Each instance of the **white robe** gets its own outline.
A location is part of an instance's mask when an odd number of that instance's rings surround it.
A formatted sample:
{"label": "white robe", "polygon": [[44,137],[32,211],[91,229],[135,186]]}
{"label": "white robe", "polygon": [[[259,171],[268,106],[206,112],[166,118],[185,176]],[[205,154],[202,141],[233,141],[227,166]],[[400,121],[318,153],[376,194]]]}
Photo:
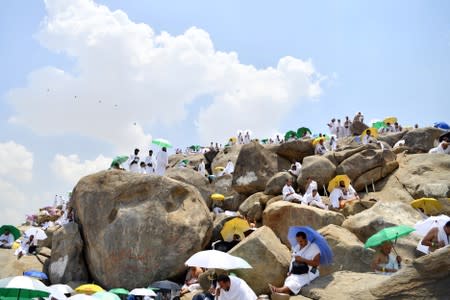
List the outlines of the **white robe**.
{"label": "white robe", "polygon": [[429,150],[429,153],[440,154],[450,154],[450,146],[447,147],[447,149],[444,149],[442,144],[444,143],[442,141],[438,146],[438,147],[433,148]]}
{"label": "white robe", "polygon": [[202,176],[206,176],[207,174],[205,164],[204,162],[201,162],[198,167],[198,171]]}
{"label": "white robe", "polygon": [[223,172],[223,174],[232,174],[234,171],[234,164],[230,161],[229,161],[226,166]]}
{"label": "white robe", "polygon": [[302,196],[296,193],[292,186],[288,186],[287,184],[283,187],[282,192],[283,196],[283,200],[288,201],[296,200],[304,202]]}
{"label": "white robe", "polygon": [[[396,256],[392,253],[391,252],[388,256],[388,262],[385,264],[379,264],[379,267],[387,269],[392,269],[399,270],[400,268],[400,267],[397,261]],[[375,273],[379,274],[390,275],[394,273],[392,272],[383,272],[376,270]]]}
{"label": "white robe", "polygon": [[318,189],[317,182],[313,180],[312,180],[308,186],[305,192],[305,196],[309,194],[312,194],[312,192],[315,188],[316,190]]}
{"label": "white robe", "polygon": [[300,173],[302,167],[301,163],[297,162],[294,163],[296,164],[294,164],[296,168],[294,171],[292,168],[288,171],[291,171],[289,172],[296,176],[298,176]]}
{"label": "white robe", "polygon": [[[305,274],[295,275],[297,274],[292,274],[287,277],[285,281],[284,286],[288,287],[296,296],[299,293],[302,287],[309,284],[313,280],[319,277],[319,271],[317,268],[315,273],[311,272],[312,267],[309,265],[309,272]],[[291,250],[293,251],[289,271],[290,272],[292,267],[292,263],[295,259],[295,256],[300,256],[308,260],[313,260],[319,253],[320,255],[320,250],[318,246],[314,243],[307,242],[309,243],[303,248],[301,250],[298,244]]]}
{"label": "white robe", "polygon": [[156,174],[162,176],[165,174],[166,168],[168,164],[168,156],[167,152],[165,152],[161,150],[162,151],[159,151],[156,157]]}
{"label": "white robe", "polygon": [[330,193],[329,200],[330,198],[330,202],[333,208],[339,208],[340,206],[340,198],[344,198],[344,193],[343,195],[342,189],[338,188],[336,188]]}
{"label": "white robe", "polygon": [[139,173],[140,171],[140,165],[139,167],[140,160],[139,156],[132,154],[129,159],[129,170],[134,173]]}
{"label": "white robe", "polygon": [[220,294],[218,298],[218,300],[256,300],[257,298],[256,294],[253,291],[244,280],[234,276],[230,276],[230,287],[228,291],[222,290],[224,289],[220,289]]}
{"label": "white robe", "polygon": [[322,202],[321,196],[317,193],[314,197],[312,194],[309,194],[303,198],[306,204],[313,206],[320,207],[318,208],[326,209],[326,205]]}
{"label": "white robe", "polygon": [[356,191],[351,184],[350,184],[347,190],[347,194],[345,195],[344,193],[344,199],[347,200],[355,198],[357,195]]}
{"label": "white robe", "polygon": [[[155,173],[155,164],[152,156],[148,156],[145,158],[146,170],[147,174],[151,174]],[[148,165],[151,164],[151,166]]]}
{"label": "white robe", "polygon": [[9,235],[2,234],[0,237],[0,244],[5,247],[11,248],[14,242],[14,237],[10,232]]}
{"label": "white robe", "polygon": [[315,154],[318,155],[322,155],[326,153],[327,151],[327,150],[325,146],[320,144],[321,143],[318,143],[315,148]]}

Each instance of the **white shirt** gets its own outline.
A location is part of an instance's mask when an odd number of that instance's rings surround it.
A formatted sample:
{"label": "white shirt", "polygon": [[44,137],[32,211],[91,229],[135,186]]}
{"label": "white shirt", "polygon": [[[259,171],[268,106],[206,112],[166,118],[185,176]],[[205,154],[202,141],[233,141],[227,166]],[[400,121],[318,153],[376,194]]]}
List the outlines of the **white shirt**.
{"label": "white shirt", "polygon": [[327,151],[326,147],[325,146],[320,144],[321,143],[318,143],[315,148],[315,154],[322,155],[326,153]]}
{"label": "white shirt", "polygon": [[308,186],[306,190],[305,194],[312,194],[312,192],[315,188],[316,190],[318,189],[317,184],[317,182],[313,180],[312,180]]}
{"label": "white shirt", "polygon": [[234,164],[230,161],[229,161],[226,166],[223,172],[225,173],[223,174],[232,174],[234,171]]}
{"label": "white shirt", "polygon": [[305,201],[309,204],[313,201],[322,202],[321,196],[317,193],[316,194],[314,197],[312,194],[307,194],[305,198]]}
{"label": "white shirt", "polygon": [[330,198],[331,205],[335,208],[339,208],[340,206],[340,198],[344,198],[344,195],[341,188],[335,188],[330,194],[329,198]]}
{"label": "white shirt", "polygon": [[256,294],[253,291],[244,280],[234,276],[230,276],[230,287],[228,291],[226,291],[222,289],[220,289],[220,294],[218,298],[220,300],[256,300],[257,298]]}
{"label": "white shirt", "polygon": [[286,199],[287,196],[292,193],[295,193],[295,191],[292,186],[288,186],[286,183],[282,190],[283,198],[284,199]]}
{"label": "white shirt", "polygon": [[200,163],[198,167],[198,172],[204,176],[206,175],[206,170],[204,161],[200,162]]}
{"label": "white shirt", "polygon": [[[2,241],[2,242],[0,242],[2,244],[6,246],[11,247],[14,242],[14,237],[10,232],[9,235],[3,234],[0,236],[0,241]],[[6,242],[3,242],[4,241],[2,240],[6,240]]]}

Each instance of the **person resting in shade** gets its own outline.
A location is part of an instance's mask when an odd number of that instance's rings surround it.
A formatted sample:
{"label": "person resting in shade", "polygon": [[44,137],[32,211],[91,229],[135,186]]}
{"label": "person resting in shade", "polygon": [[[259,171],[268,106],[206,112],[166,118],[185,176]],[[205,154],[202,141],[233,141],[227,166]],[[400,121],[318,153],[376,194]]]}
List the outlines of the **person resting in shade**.
{"label": "person resting in shade", "polygon": [[14,238],[13,234],[11,234],[8,230],[4,230],[6,231],[1,235],[0,236],[0,248],[10,249],[12,246],[14,242]]}
{"label": "person resting in shade", "polygon": [[400,269],[401,265],[402,258],[391,253],[392,249],[392,242],[388,241],[382,244],[374,256],[371,266],[373,271],[377,273],[385,274],[386,275],[390,275],[396,272]]}

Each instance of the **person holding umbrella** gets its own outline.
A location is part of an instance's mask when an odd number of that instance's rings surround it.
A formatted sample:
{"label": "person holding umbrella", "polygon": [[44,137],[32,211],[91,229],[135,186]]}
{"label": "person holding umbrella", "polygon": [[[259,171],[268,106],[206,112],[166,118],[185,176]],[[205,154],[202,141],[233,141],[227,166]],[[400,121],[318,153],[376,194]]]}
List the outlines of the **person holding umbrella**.
{"label": "person holding umbrella", "polygon": [[371,266],[375,273],[381,273],[387,275],[392,274],[396,272],[400,269],[402,259],[401,256],[395,255],[391,253],[392,249],[392,241],[385,241],[379,248],[373,259]]}

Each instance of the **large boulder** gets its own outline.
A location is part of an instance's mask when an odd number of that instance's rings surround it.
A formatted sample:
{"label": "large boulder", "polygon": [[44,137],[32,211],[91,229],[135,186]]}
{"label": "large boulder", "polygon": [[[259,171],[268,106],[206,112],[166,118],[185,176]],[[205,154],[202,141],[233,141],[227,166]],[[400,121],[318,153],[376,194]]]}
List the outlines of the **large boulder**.
{"label": "large boulder", "polygon": [[322,186],[326,186],[331,179],[335,176],[336,172],[336,166],[329,160],[321,156],[307,156],[303,161],[302,169],[300,174],[297,180],[299,187],[303,188],[305,185],[308,177],[310,176],[317,182],[319,191],[322,191]]}
{"label": "large boulder", "polygon": [[376,139],[379,141],[385,142],[386,143],[391,147],[393,147],[395,144],[396,143],[403,138],[403,136],[408,132],[406,131],[400,131],[402,132],[390,133],[382,135],[381,135]]}
{"label": "large boulder", "polygon": [[297,204],[285,201],[278,201],[266,207],[263,214],[263,224],[271,228],[286,246],[290,244],[287,238],[288,230],[290,226],[298,226],[307,225],[317,230],[329,224],[341,225],[344,221],[344,216],[339,213],[325,210],[301,204]]}
{"label": "large boulder", "polygon": [[192,169],[188,168],[171,168],[166,171],[165,176],[191,185],[198,189],[203,198],[203,199],[208,207],[211,207],[212,201],[210,197],[212,193],[211,186],[207,178],[203,176],[198,172]]}
{"label": "large boulder", "polygon": [[48,237],[44,240],[39,240],[38,243],[39,248],[43,248],[44,247],[48,248],[52,248],[52,243],[53,235],[61,226],[59,225],[55,225],[57,226],[53,226],[46,229],[45,232],[47,236]]}
{"label": "large boulder", "polygon": [[223,228],[224,224],[228,221],[236,217],[232,216],[230,216],[223,213],[215,216],[213,223],[213,227],[212,231],[211,242],[214,242],[218,240],[223,240],[223,238],[220,232]]}
{"label": "large boulder", "polygon": [[68,223],[56,231],[53,236],[52,251],[48,271],[50,281],[54,284],[59,283],[63,283],[65,284],[72,281],[88,281],[89,277],[83,254],[83,248],[84,244],[79,231],[78,224],[74,223]]}
{"label": "large boulder", "polygon": [[81,226],[85,244],[85,258],[92,278],[101,285],[108,288],[120,286],[128,289],[138,286],[144,286],[150,282],[180,275],[185,271],[184,263],[190,256],[204,248],[210,239],[212,224],[212,217],[198,190],[187,184],[162,176],[150,175],[146,176],[115,170],[101,172],[82,178],[73,191],[72,200],[78,221]]}
{"label": "large boulder", "polygon": [[350,127],[350,132],[351,130],[352,135],[360,135],[364,132],[363,131],[369,128],[366,124],[363,123],[358,121],[353,121]]}
{"label": "large boulder", "polygon": [[328,153],[332,153],[337,164],[339,164],[346,159],[357,153],[361,152],[370,148],[372,148],[372,145],[358,145],[358,147],[354,148],[350,148],[344,149],[340,151],[336,151],[330,152]]}
{"label": "large boulder", "polygon": [[438,139],[443,132],[443,130],[431,127],[421,128],[408,131],[403,137],[405,141],[405,145],[408,149],[408,153],[426,153],[438,143]]}
{"label": "large boulder", "polygon": [[368,185],[370,186],[371,184],[376,182],[389,175],[398,168],[399,164],[396,160],[390,161],[383,164],[382,166],[369,170],[357,177],[353,184],[356,191],[360,191],[364,189]]}
{"label": "large boulder", "polygon": [[256,142],[252,142],[243,146],[237,159],[233,176],[233,189],[239,193],[247,195],[253,194],[257,192],[264,191],[267,181],[281,169],[284,167],[289,166],[289,162],[279,157],[274,153],[271,152]]}
{"label": "large boulder", "polygon": [[280,172],[276,173],[273,177],[271,177],[267,183],[265,188],[264,193],[268,195],[280,195],[282,192],[282,190],[287,181],[287,179],[290,179],[294,180],[295,178],[288,172],[283,171],[285,172]]}
{"label": "large boulder", "polygon": [[334,261],[332,265],[328,266],[320,266],[320,275],[326,275],[338,271],[344,270],[358,272],[370,272],[371,270],[370,264],[372,262],[375,251],[371,249],[366,249],[361,241],[352,233],[346,229],[335,225],[329,225],[320,229],[319,232],[325,238],[332,249],[334,254]]}
{"label": "large boulder", "polygon": [[239,208],[239,212],[244,216],[247,216],[249,219],[257,221],[261,221],[263,208],[271,196],[269,196],[261,192],[259,192],[254,194],[249,197],[241,204]]}
{"label": "large boulder", "polygon": [[438,250],[429,255],[424,256],[417,259],[410,265],[405,266],[395,274],[391,276],[383,282],[380,283],[369,289],[374,296],[385,299],[449,299],[450,273],[450,247],[446,247]]}
{"label": "large boulder", "polygon": [[211,190],[215,193],[223,194],[225,196],[225,200],[215,204],[219,204],[222,209],[227,210],[233,211],[237,211],[239,207],[246,198],[245,196],[241,195],[235,191],[232,187],[233,176],[231,174],[227,174],[217,178],[211,185]]}
{"label": "large boulder", "polygon": [[445,198],[450,197],[450,155],[442,154],[416,154],[404,157],[400,162],[400,168],[395,174],[401,184],[415,199],[423,197]]}
{"label": "large boulder", "polygon": [[251,269],[241,269],[234,271],[238,276],[246,281],[256,294],[269,293],[268,284],[282,285],[289,266],[291,257],[289,249],[279,241],[277,237],[270,228],[264,226],[259,228],[249,236],[228,252],[231,254],[245,259],[253,268]]}
{"label": "large boulder", "polygon": [[184,160],[188,160],[188,164],[185,166],[190,169],[197,168],[200,163],[202,159],[205,160],[205,158],[203,154],[199,153],[194,153],[189,155],[181,154],[176,154],[169,156],[169,166],[172,168],[177,168],[180,162]]}
{"label": "large boulder", "polygon": [[276,153],[280,156],[287,159],[291,162],[295,162],[296,161],[301,162],[305,156],[309,156],[314,154],[314,148],[310,140],[295,140],[297,141],[292,141],[281,144],[277,149]]}
{"label": "large boulder", "polygon": [[235,166],[236,162],[239,155],[239,153],[242,147],[242,145],[237,144],[230,147],[227,147],[217,153],[217,154],[212,162],[212,167],[213,171],[216,167],[225,167],[230,159]]}

